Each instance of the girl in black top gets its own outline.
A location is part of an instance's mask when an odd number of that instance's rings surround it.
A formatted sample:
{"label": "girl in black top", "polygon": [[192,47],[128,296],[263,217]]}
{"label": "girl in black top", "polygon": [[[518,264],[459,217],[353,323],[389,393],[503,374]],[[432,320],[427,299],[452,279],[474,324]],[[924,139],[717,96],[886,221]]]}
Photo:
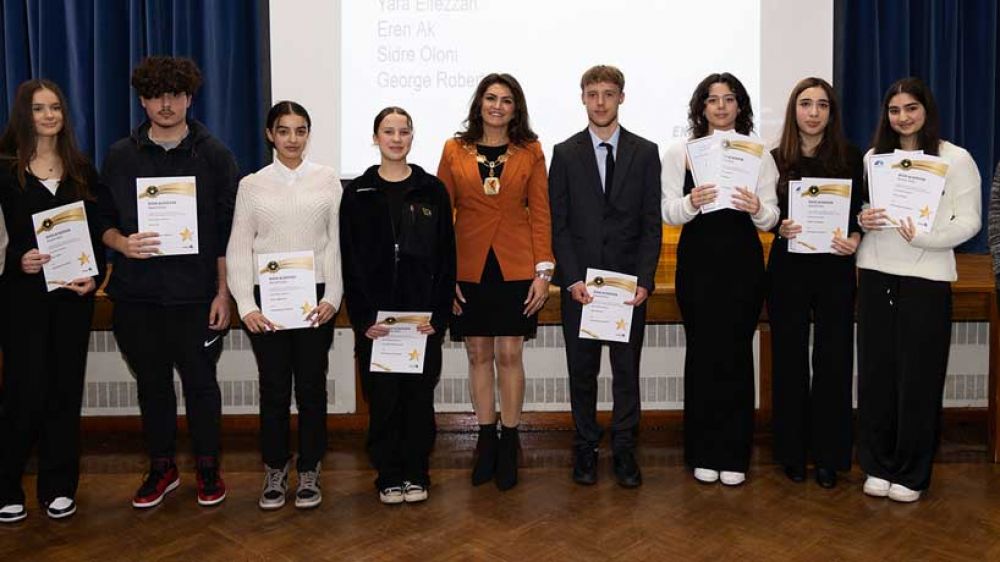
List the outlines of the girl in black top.
{"label": "girl in black top", "polygon": [[[768,312],[772,336],[773,378],[773,428],[775,461],[783,466],[787,478],[802,483],[809,458],[815,462],[817,483],[824,488],[834,488],[838,470],[850,470],[852,447],[852,389],[854,301],[856,289],[855,252],[862,236],[855,217],[861,208],[863,188],[862,161],[859,149],[847,143],[841,128],[838,102],[831,84],[820,78],[811,77],[798,82],[789,97],[780,145],[771,152],[779,169],[777,191],[782,220],[771,248],[768,269],[769,277]],[[788,182],[807,177],[848,179],[852,182],[848,231],[842,236],[831,236],[830,253],[800,254],[788,252],[788,240],[802,232],[802,226],[788,219]],[[813,373],[810,384],[810,321],[814,328],[812,358]]]}
{"label": "girl in black top", "polygon": [[78,278],[49,293],[41,267],[52,258],[38,251],[32,214],[82,200],[89,219],[90,233],[99,272],[103,272],[104,251],[97,228],[95,198],[97,173],[77,148],[63,94],[55,84],[46,80],[33,80],[21,84],[16,95],[10,122],[0,142],[0,206],[3,210],[10,239],[7,251],[2,295],[7,312],[5,319],[3,416],[0,425],[0,522],[14,522],[26,517],[21,479],[32,448],[38,443],[39,466],[37,488],[38,501],[51,518],[66,518],[77,511],[74,499],[79,479],[79,425],[88,343],[94,305],[95,277]]}
{"label": "girl in black top", "polygon": [[[454,230],[449,196],[441,180],[406,160],[412,141],[412,120],[406,111],[397,107],[387,107],[374,119],[374,140],[381,152],[381,165],[371,167],[346,188],[340,210],[340,233],[346,302],[355,336],[355,350],[364,392],[369,403],[368,451],[378,475],[375,482],[381,502],[388,504],[426,500],[429,486],[429,457],[435,438],[433,395],[442,367],[442,338],[450,320],[456,273]],[[430,321],[417,327],[427,338],[422,374],[370,372],[373,341],[390,333],[387,325],[375,322],[379,311],[431,312]]]}

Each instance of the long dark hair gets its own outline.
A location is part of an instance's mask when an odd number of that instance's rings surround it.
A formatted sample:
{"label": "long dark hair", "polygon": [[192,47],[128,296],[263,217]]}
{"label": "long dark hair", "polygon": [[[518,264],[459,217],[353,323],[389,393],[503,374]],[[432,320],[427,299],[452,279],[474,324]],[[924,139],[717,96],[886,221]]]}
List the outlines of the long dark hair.
{"label": "long dark hair", "polygon": [[[311,119],[306,109],[301,105],[295,101],[283,100],[274,104],[267,114],[265,126],[267,131],[271,131],[281,117],[287,115],[297,115],[302,117],[306,123],[307,130],[311,132]],[[270,150],[275,150],[274,144],[265,136],[265,142]]]}
{"label": "long dark hair", "polygon": [[876,154],[888,153],[900,147],[899,135],[889,124],[888,109],[891,99],[898,94],[908,94],[915,98],[925,109],[925,121],[923,126],[917,134],[918,145],[924,152],[935,156],[939,154],[940,134],[940,119],[936,104],[932,93],[923,81],[916,77],[907,77],[894,82],[887,90],[882,103],[879,122],[872,141],[872,147]]}
{"label": "long dark hair", "polygon": [[700,138],[706,136],[709,131],[709,123],[704,114],[705,107],[710,88],[715,83],[727,84],[736,97],[739,111],[736,117],[734,127],[737,133],[749,135],[754,129],[752,104],[746,89],[737,77],[727,72],[710,74],[700,82],[693,93],[689,103],[689,111],[688,115],[689,129],[693,138]]}
{"label": "long dark hair", "polygon": [[784,125],[777,151],[778,156],[777,161],[781,178],[777,186],[778,197],[782,198],[787,192],[787,183],[789,179],[799,179],[790,177],[797,168],[802,155],[800,132],[797,121],[797,99],[803,91],[810,88],[819,87],[824,91],[829,102],[829,118],[823,133],[823,137],[816,151],[815,157],[824,163],[833,173],[840,174],[848,173],[848,143],[843,132],[838,99],[832,86],[822,78],[808,77],[797,83],[790,94],[786,108]]}
{"label": "long dark hair", "polygon": [[27,183],[26,171],[36,154],[37,146],[37,137],[32,108],[33,95],[40,90],[49,90],[55,94],[60,103],[62,115],[62,128],[57,137],[56,151],[62,163],[63,173],[61,180],[71,179],[71,191],[77,199],[93,200],[93,196],[88,186],[85,171],[89,165],[87,157],[78,149],[71,122],[69,109],[64,94],[54,82],[44,79],[32,79],[24,82],[18,86],[7,127],[0,139],[0,156],[15,168],[19,184],[23,190]]}
{"label": "long dark hair", "polygon": [[464,122],[466,129],[455,133],[455,137],[464,143],[470,145],[477,143],[483,136],[482,99],[486,91],[491,85],[499,83],[510,89],[514,103],[514,114],[508,125],[508,138],[512,144],[521,145],[537,140],[537,136],[530,127],[528,111],[525,96],[521,87],[517,80],[509,74],[503,73],[491,73],[481,80],[471,100],[468,116]]}

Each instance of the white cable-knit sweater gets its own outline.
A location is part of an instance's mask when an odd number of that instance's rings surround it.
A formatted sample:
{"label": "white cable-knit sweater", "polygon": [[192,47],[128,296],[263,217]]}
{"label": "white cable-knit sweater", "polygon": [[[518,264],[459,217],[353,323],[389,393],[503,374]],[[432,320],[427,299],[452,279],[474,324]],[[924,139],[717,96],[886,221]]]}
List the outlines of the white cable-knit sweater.
{"label": "white cable-knit sweater", "polygon": [[[864,236],[857,253],[857,267],[895,275],[918,277],[930,280],[952,282],[958,279],[953,249],[976,234],[982,226],[981,211],[981,177],[972,156],[964,149],[946,141],[941,141],[938,155],[949,163],[944,190],[931,231],[926,233],[919,233],[908,244],[895,229],[868,231]],[[869,150],[865,156],[866,170],[868,161],[873,152]]]}
{"label": "white cable-knit sweater", "polygon": [[343,293],[338,218],[342,189],[338,175],[332,168],[305,161],[292,171],[276,160],[272,164],[242,179],[239,186],[232,229],[227,250],[227,280],[241,318],[258,309],[252,292],[257,279],[257,254],[310,250],[314,252],[316,282],[325,284],[325,292],[321,299],[339,309]]}

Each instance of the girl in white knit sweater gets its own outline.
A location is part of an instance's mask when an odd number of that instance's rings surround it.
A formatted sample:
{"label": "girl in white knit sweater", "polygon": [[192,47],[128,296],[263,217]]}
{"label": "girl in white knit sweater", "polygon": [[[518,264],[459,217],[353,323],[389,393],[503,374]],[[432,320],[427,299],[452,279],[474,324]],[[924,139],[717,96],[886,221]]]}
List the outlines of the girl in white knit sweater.
{"label": "girl in white knit sweater", "polygon": [[944,189],[931,231],[919,233],[910,219],[891,229],[884,209],[868,207],[859,214],[859,224],[868,232],[859,247],[858,349],[859,463],[868,476],[863,488],[866,494],[906,502],[916,501],[929,484],[938,437],[940,412],[949,351],[951,326],[951,283],[957,279],[953,249],[976,234],[981,226],[981,180],[975,163],[967,151],[939,138],[939,116],[931,92],[919,79],[910,77],[895,82],[886,93],[872,148],[864,158],[897,150],[918,151],[944,159],[948,164]]}
{"label": "girl in white knit sweater", "polygon": [[[296,508],[318,507],[322,498],[319,483],[320,464],[326,449],[326,434],[328,354],[333,335],[333,317],[341,302],[342,288],[338,217],[342,188],[334,169],[307,161],[304,156],[311,127],[309,115],[300,104],[284,100],[272,107],[267,117],[266,139],[276,154],[275,162],[240,181],[232,230],[227,251],[228,283],[253,348],[259,369],[261,450],[266,472],[258,507],[265,510],[280,508],[285,502],[291,456],[289,445],[290,406],[293,378],[298,416],[298,485],[295,497]],[[263,313],[260,307],[258,256],[265,253],[311,251],[316,283],[316,307],[304,312],[310,328],[284,329]]]}

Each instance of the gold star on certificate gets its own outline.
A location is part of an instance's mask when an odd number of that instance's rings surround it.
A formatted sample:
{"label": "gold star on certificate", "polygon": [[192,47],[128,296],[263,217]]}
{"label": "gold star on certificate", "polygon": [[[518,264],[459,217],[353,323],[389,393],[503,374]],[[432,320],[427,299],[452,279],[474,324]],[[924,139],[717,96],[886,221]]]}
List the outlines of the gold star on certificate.
{"label": "gold star on certificate", "polygon": [[618,319],[616,322],[616,329],[619,330],[624,330],[625,328],[625,323],[624,319]]}
{"label": "gold star on certificate", "polygon": [[419,356],[419,352],[415,349],[414,349],[409,352],[409,359],[415,361],[417,360]]}
{"label": "gold star on certificate", "polygon": [[921,209],[920,208],[919,214],[920,218],[929,218],[930,212],[929,206],[924,205],[926,206]]}
{"label": "gold star on certificate", "polygon": [[306,315],[310,313],[314,307],[307,301],[301,306],[302,312],[305,316]]}
{"label": "gold star on certificate", "polygon": [[843,236],[843,232],[841,228],[837,227],[833,232],[835,237],[842,238]]}
{"label": "gold star on certificate", "polygon": [[193,234],[192,230],[191,232],[186,226],[185,229],[180,232],[181,240],[184,241],[190,241]]}
{"label": "gold star on certificate", "polygon": [[77,258],[80,263],[81,266],[85,265],[90,263],[90,258],[84,251],[79,258]]}

